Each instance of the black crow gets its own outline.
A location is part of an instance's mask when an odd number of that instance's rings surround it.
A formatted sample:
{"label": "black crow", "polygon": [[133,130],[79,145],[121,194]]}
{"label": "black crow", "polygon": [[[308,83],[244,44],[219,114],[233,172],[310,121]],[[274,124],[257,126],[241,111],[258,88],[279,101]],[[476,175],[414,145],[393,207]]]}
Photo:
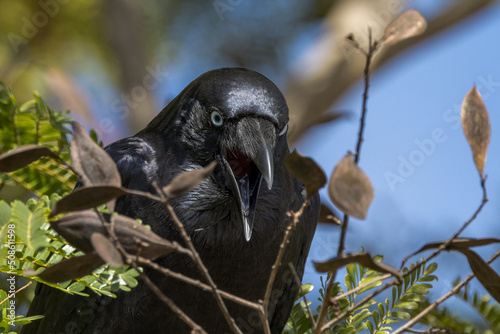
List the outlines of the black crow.
{"label": "black crow", "polygon": [[[139,133],[111,144],[105,149],[116,162],[124,187],[155,193],[152,182],[156,181],[160,187],[167,185],[177,175],[185,171],[204,167],[212,161],[218,161],[213,175],[192,191],[174,199],[172,204],[218,288],[254,302],[263,299],[267,283],[285,231],[291,220],[286,213],[291,210],[298,210],[307,197],[303,184],[293,178],[284,166],[284,157],[290,153],[287,143],[288,107],[279,89],[267,78],[251,70],[236,68],[224,68],[207,72],[192,82],[157,116]],[[116,299],[93,295],[89,299],[67,294],[39,284],[29,315],[44,314],[45,318],[26,326],[21,333],[189,333],[190,329],[142,283],[130,292],[119,292]],[[288,267],[290,261],[301,278],[319,214],[319,197],[315,195],[305,210],[289,244],[272,291],[269,312],[269,320],[272,333],[281,333],[294,303],[298,287]],[[189,316],[209,333],[232,333],[211,293],[146,269],[148,276]],[[166,239],[183,242],[164,205],[146,198],[128,194],[117,201],[116,211],[134,218],[139,218],[155,232]],[[226,300],[230,314],[244,333],[264,333],[258,313],[245,307]],[[204,282],[204,279],[189,256],[172,252],[156,261],[161,265]]]}

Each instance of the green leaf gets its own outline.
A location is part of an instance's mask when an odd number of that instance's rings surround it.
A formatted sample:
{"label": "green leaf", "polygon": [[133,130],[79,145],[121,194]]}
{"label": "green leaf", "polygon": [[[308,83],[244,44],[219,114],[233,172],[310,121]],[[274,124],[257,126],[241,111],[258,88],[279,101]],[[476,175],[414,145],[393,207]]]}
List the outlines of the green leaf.
{"label": "green leaf", "polygon": [[368,320],[367,322],[366,320],[366,325],[370,332],[371,333],[375,332],[374,331],[374,327],[372,323],[370,323],[372,322]]}
{"label": "green leaf", "polygon": [[12,222],[15,226],[17,236],[23,240],[25,245],[32,251],[36,251],[37,249],[48,245],[48,239],[45,234],[45,231],[41,229],[42,225],[47,221],[47,209],[40,205],[36,207],[31,212],[21,201],[15,200],[12,205]]}
{"label": "green leaf", "polygon": [[401,309],[405,309],[414,310],[418,308],[418,303],[414,302],[402,302],[397,304],[396,304],[395,308]]}
{"label": "green leaf", "polygon": [[411,319],[411,315],[407,312],[401,311],[392,311],[394,312],[390,312],[388,315],[389,318],[395,318],[403,320],[407,320]]}

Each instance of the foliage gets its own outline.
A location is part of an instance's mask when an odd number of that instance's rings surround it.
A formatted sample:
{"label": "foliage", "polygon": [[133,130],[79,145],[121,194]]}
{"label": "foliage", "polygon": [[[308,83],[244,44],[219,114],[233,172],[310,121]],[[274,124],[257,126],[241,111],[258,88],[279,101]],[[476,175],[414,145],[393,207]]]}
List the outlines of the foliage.
{"label": "foliage", "polygon": [[[48,215],[55,204],[60,198],[56,193],[50,197],[44,196],[38,200],[30,199],[25,204],[15,199],[10,206],[5,201],[0,201],[0,217],[10,217],[7,222],[16,224],[16,261],[15,270],[11,270],[7,262],[7,244],[3,243],[1,247],[0,271],[23,276],[26,269],[34,269],[38,272],[49,266],[59,262],[63,259],[78,256],[83,254],[68,243],[50,227]],[[137,285],[135,277],[139,275],[135,270],[127,267],[121,268],[112,268],[107,265],[95,271],[92,275],[88,275],[78,279],[57,284],[44,282],[37,276],[29,277],[35,280],[72,294],[89,295],[83,291],[87,288],[96,293],[110,296],[114,296],[113,292],[120,290],[128,291]],[[7,224],[3,224],[0,231],[1,236],[5,237]]]}
{"label": "foliage", "polygon": [[[433,263],[428,266],[423,265],[419,267],[409,275],[405,276],[404,281],[400,284],[392,287],[392,299],[386,298],[383,303],[377,303],[375,299],[371,299],[367,302],[354,310],[346,319],[329,330],[325,333],[359,333],[367,330],[371,333],[385,334],[393,330],[390,324],[411,319],[410,311],[418,308],[421,303],[426,301],[425,297],[433,286],[429,282],[437,280],[436,276],[432,275],[437,268],[437,264]],[[336,315],[353,307],[358,297],[371,292],[382,284],[381,273],[365,267],[356,263],[346,265],[345,287],[347,288],[346,293],[353,292],[339,299],[329,309],[328,320],[333,319]],[[300,300],[303,294],[299,294],[297,298],[299,302],[295,304],[284,332],[292,334],[312,333],[314,329],[304,300]],[[332,298],[345,293],[342,288],[337,282],[332,294]],[[322,279],[323,286],[320,290],[321,296],[318,300],[322,303],[325,297],[324,295],[326,286]],[[309,283],[302,286],[306,294],[314,289]],[[382,256],[375,256],[374,261],[382,262]],[[412,263],[410,269],[415,268]],[[331,278],[328,275],[326,282]],[[309,307],[312,302],[308,302]],[[406,267],[403,272],[407,271]]]}
{"label": "foliage", "polygon": [[[473,334],[486,333],[496,333],[500,332],[500,304],[491,301],[491,297],[487,295],[480,296],[477,292],[470,292],[468,286],[462,291],[458,292],[456,295],[459,299],[468,304],[483,318],[485,324],[478,325],[454,314],[445,308],[436,309],[429,313],[422,319],[421,323],[432,328],[445,328],[451,331],[459,333],[469,333]],[[429,301],[424,301],[416,312],[417,312],[429,305]],[[457,279],[454,285],[459,284]]]}
{"label": "foliage", "polygon": [[[19,105],[16,99],[0,81],[0,154],[18,147],[29,144],[34,144],[48,147],[66,161],[69,161],[69,144],[66,136],[71,133],[67,126],[71,120],[67,111],[54,111],[48,108],[37,92],[33,93],[34,99],[23,104]],[[29,166],[7,174],[0,174],[0,186],[7,185],[16,185],[24,187],[38,196],[47,195],[57,193],[61,195],[69,191],[75,186],[76,176],[63,165],[47,158],[43,158]]]}
{"label": "foliage", "polygon": [[[39,197],[29,198],[26,203],[16,199],[10,203],[0,200],[0,272],[27,277],[23,272],[27,269],[33,269],[38,272],[51,265],[82,254],[68,243],[51,228],[50,221],[56,219],[49,217],[51,211],[62,195],[70,191],[76,183],[76,176],[65,166],[54,160],[43,158],[29,166],[10,173],[0,173],[0,185],[21,186]],[[8,151],[27,144],[34,144],[46,146],[56,153],[64,160],[69,161],[69,143],[66,136],[72,132],[66,127],[71,120],[66,111],[54,111],[47,107],[38,94],[34,91],[34,99],[19,106],[14,96],[0,82],[0,152]],[[91,274],[74,280],[55,284],[44,282],[36,275],[29,278],[69,293],[87,296],[89,291],[99,294],[111,296],[118,290],[128,291],[137,285],[136,277],[140,274],[134,269],[129,267],[115,268],[106,265],[99,268]],[[7,255],[8,248],[7,235],[10,223],[15,225],[15,265],[9,266]],[[14,324],[25,324],[40,317],[23,318],[18,315]],[[7,333],[8,322],[3,315],[0,331]],[[5,291],[0,291],[0,301],[6,296]],[[91,136],[95,141],[99,142],[94,131]],[[4,306],[7,302],[2,305],[2,314],[6,312]]]}
{"label": "foliage", "polygon": [[11,334],[16,332],[7,330],[13,325],[23,325],[28,324],[35,320],[42,318],[43,316],[39,315],[35,316],[25,317],[22,315],[16,315],[12,321],[7,315],[11,315],[9,311],[10,306],[7,292],[1,289],[0,290],[0,334]]}

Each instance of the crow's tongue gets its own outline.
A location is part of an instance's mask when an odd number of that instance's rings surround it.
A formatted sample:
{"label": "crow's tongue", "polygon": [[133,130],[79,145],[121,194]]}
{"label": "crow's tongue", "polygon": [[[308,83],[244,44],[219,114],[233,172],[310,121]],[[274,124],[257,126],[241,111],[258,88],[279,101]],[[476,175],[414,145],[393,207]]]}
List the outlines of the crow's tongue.
{"label": "crow's tongue", "polygon": [[254,169],[254,165],[251,159],[240,151],[229,151],[227,156],[227,160],[232,170],[235,177],[241,179],[246,175],[251,175]]}

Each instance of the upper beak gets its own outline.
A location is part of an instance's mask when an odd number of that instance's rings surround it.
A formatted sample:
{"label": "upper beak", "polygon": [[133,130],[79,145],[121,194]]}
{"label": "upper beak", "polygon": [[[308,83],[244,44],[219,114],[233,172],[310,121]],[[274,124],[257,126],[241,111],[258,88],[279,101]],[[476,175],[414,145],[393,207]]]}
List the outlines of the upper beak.
{"label": "upper beak", "polygon": [[239,213],[243,226],[244,235],[246,242],[251,239],[253,228],[256,208],[259,192],[263,178],[267,184],[268,190],[272,189],[274,174],[274,160],[273,156],[274,150],[271,143],[266,138],[262,127],[258,126],[252,128],[250,135],[253,142],[253,150],[241,152],[230,152],[226,157],[222,157],[222,165],[226,175],[229,180],[230,188],[234,196],[236,196],[239,209]]}

